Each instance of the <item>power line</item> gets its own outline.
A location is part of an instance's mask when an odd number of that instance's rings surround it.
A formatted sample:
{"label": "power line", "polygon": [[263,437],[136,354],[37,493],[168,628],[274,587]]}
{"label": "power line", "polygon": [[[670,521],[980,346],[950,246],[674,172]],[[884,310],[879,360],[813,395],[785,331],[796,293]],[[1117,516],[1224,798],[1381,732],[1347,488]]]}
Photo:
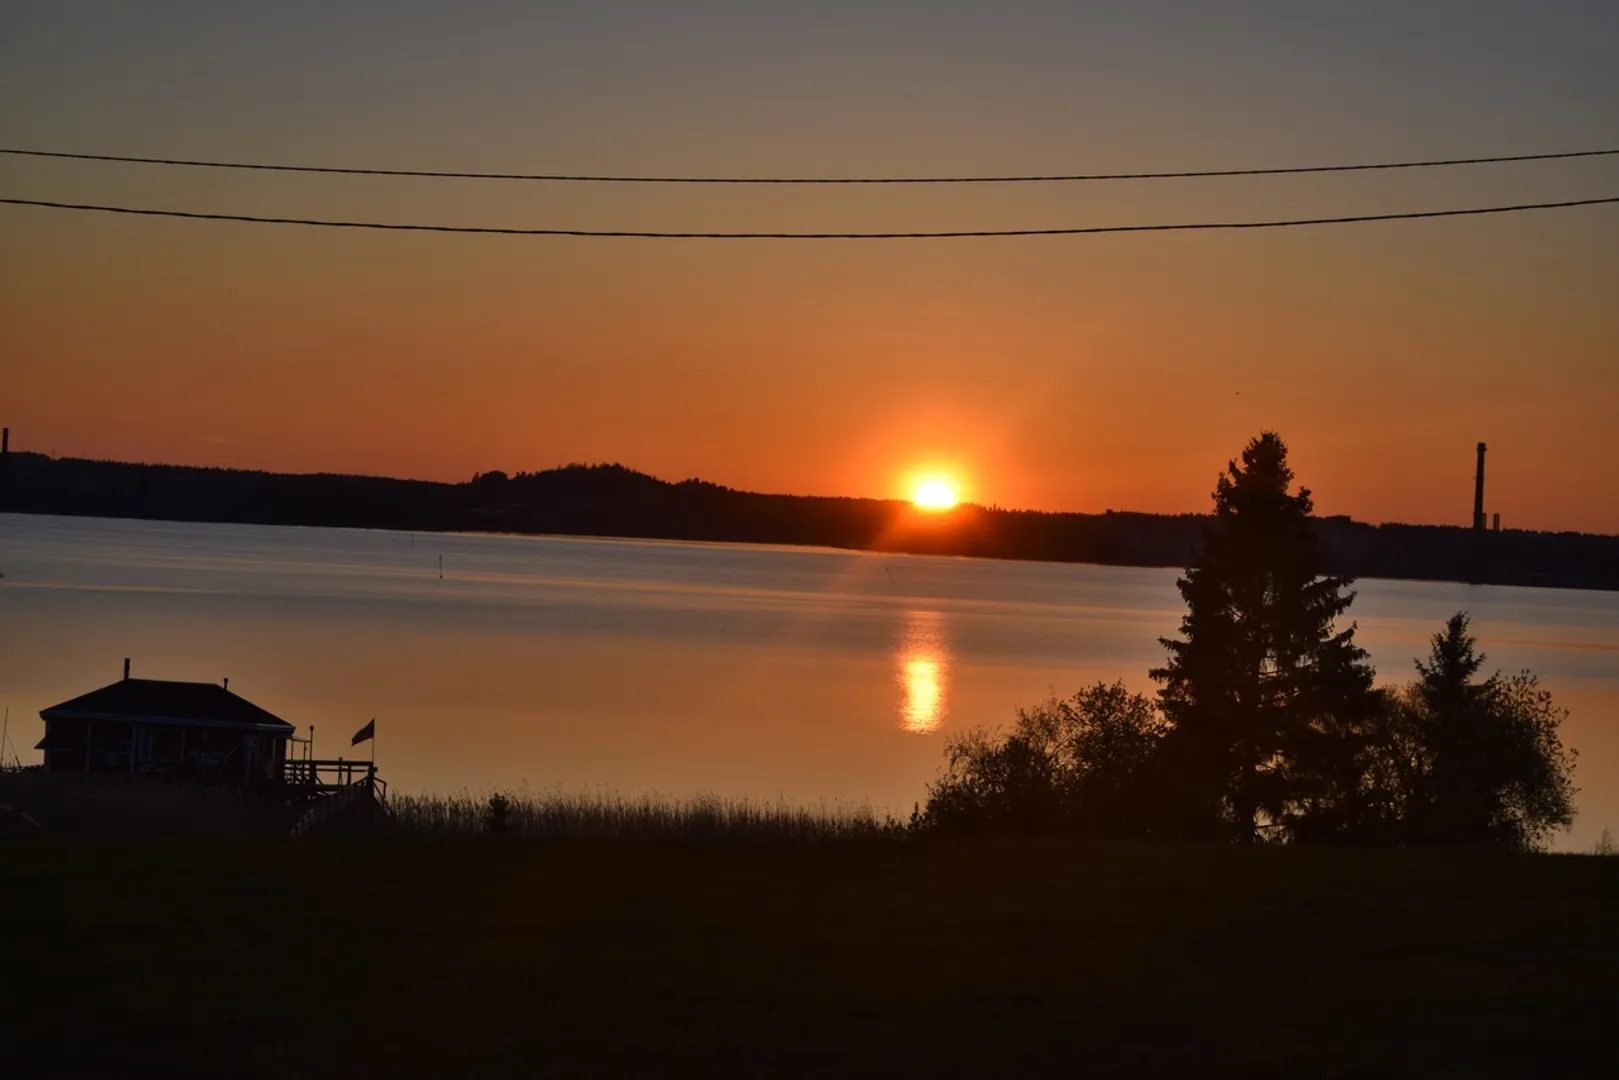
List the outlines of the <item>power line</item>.
{"label": "power line", "polygon": [[395,169],[240,162],[49,151],[21,148],[0,148],[0,154],[41,158],[233,170],[449,179],[631,184],[838,185],[921,184],[991,184],[1180,179],[1398,170],[1576,159],[1619,155],[1619,148],[1465,158],[1285,167],[1148,172],[956,176],[818,177],[651,176],[596,174],[539,174]]}
{"label": "power line", "polygon": [[467,226],[318,219],[186,211],[0,197],[0,204],[108,214],[330,228],[497,235],[605,238],[744,240],[889,240],[989,238],[1188,231],[1274,229],[1295,227],[1491,215],[1619,203],[1619,196],[1575,200],[1440,210],[1259,221],[1233,221],[1016,229],[886,232],[723,232],[612,230]]}

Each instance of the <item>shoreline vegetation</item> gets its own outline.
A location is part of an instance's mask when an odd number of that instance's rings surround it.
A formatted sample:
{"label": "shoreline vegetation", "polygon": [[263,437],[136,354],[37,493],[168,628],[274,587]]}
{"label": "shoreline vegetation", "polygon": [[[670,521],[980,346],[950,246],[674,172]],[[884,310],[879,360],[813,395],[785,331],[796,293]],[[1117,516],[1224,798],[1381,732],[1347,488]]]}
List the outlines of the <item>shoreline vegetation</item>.
{"label": "shoreline vegetation", "polygon": [[470,794],[398,796],[389,801],[390,816],[399,831],[420,836],[497,835],[548,839],[662,842],[815,843],[901,839],[906,835],[908,823],[859,804],[823,803],[811,806],[708,795],[677,797],[650,794],[634,797],[613,793],[573,793],[557,790],[548,792],[496,792],[484,797]]}
{"label": "shoreline vegetation", "polygon": [[[337,825],[318,834],[392,841],[457,842],[480,837],[512,841],[792,847],[848,844],[950,843],[1012,835],[1022,839],[1151,846],[1175,842],[1121,838],[1056,828],[986,830],[935,828],[919,802],[909,815],[898,815],[858,803],[798,804],[700,794],[683,796],[555,789],[541,792],[502,789],[484,792],[394,794],[388,798],[386,820]],[[0,838],[71,836],[92,840],[263,841],[287,836],[299,813],[283,804],[229,792],[136,780],[48,776],[37,766],[0,769]],[[1555,856],[1619,856],[1612,830],[1606,829],[1589,850],[1534,849]],[[948,769],[933,788],[947,781]]]}
{"label": "shoreline vegetation", "polygon": [[[322,833],[420,839],[495,836],[544,840],[700,843],[799,844],[903,839],[908,833],[908,822],[859,803],[797,804],[703,794],[678,796],[650,793],[634,796],[608,791],[574,792],[558,788],[549,790],[392,794],[385,800],[386,816],[357,815],[334,819]],[[48,834],[93,837],[275,837],[288,835],[305,808],[261,793],[133,778],[49,774],[37,766],[0,770],[0,835]]]}
{"label": "shoreline vegetation", "polygon": [[[373,528],[406,531],[581,536],[817,546],[843,549],[1161,568],[1187,566],[1200,550],[1209,515],[1045,513],[968,505],[930,514],[900,500],[775,495],[738,491],[695,479],[672,483],[616,465],[577,465],[531,473],[486,472],[462,484],[329,474],[280,474],[257,471],[60,458],[14,451],[1,459],[0,510],[17,513],[243,524]],[[1344,576],[1608,590],[1619,589],[1619,536],[1367,523],[1332,517],[1310,519],[1330,573]]]}

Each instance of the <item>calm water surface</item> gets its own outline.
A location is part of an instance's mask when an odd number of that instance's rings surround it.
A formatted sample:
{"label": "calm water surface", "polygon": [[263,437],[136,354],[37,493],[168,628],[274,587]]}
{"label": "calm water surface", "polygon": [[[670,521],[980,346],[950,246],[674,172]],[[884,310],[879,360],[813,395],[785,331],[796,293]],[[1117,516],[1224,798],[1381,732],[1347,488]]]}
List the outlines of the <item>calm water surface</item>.
{"label": "calm water surface", "polygon": [[[349,754],[348,735],[375,716],[379,767],[396,790],[586,789],[739,795],[804,803],[862,803],[906,813],[938,770],[944,737],[967,726],[1008,722],[1015,707],[1115,676],[1142,690],[1181,614],[1173,571],[721,545],[213,525],[0,515],[0,706],[10,706],[10,739],[25,761],[38,761],[39,709],[118,678],[125,655],[143,677],[231,681],[232,689],[315,734],[318,756]],[[1492,666],[1533,669],[1573,713],[1564,738],[1579,750],[1580,819],[1566,844],[1587,847],[1619,813],[1619,594],[1363,580],[1353,614],[1383,680],[1407,679],[1428,638],[1455,609],[1469,609]]]}

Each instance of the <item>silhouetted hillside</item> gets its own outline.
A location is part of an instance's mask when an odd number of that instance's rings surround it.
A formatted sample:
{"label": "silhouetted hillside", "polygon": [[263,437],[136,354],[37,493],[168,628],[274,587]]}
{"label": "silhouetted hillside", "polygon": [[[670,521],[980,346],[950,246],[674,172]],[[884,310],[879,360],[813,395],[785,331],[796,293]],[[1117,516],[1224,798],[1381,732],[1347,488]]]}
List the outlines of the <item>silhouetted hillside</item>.
{"label": "silhouetted hillside", "polygon": [[[13,452],[0,485],[0,507],[11,512],[241,523],[557,534],[812,545],[861,549],[1140,566],[1183,567],[1199,542],[1204,516],[1127,513],[1075,514],[960,507],[945,514],[922,513],[903,501],[773,495],[737,491],[698,480],[671,483],[616,465],[576,466],[511,476],[495,471],[458,484],[327,474],[309,475],[81,460]],[[1610,589],[1619,589],[1619,537],[1515,530],[1484,534],[1457,527],[1362,524],[1341,517],[1318,519],[1335,571],[1357,576]]]}

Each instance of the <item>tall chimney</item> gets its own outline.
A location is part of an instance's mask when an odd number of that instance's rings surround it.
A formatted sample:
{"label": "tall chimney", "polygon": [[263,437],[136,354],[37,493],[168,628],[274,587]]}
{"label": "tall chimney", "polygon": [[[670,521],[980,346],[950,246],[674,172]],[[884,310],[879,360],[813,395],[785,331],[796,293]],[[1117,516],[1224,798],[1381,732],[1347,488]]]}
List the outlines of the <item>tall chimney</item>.
{"label": "tall chimney", "polygon": [[130,658],[124,658],[123,673],[123,679],[127,681],[130,677]]}
{"label": "tall chimney", "polygon": [[1484,507],[1485,457],[1487,448],[1485,442],[1478,442],[1477,447],[1477,468],[1475,482],[1475,492],[1473,522],[1473,528],[1478,531],[1484,531],[1486,527],[1486,517]]}
{"label": "tall chimney", "polygon": [[9,427],[4,428],[0,428],[0,454],[5,454],[9,452]]}
{"label": "tall chimney", "polygon": [[1499,512],[1495,512],[1493,516],[1493,531],[1499,532],[1501,527],[1501,518]]}

